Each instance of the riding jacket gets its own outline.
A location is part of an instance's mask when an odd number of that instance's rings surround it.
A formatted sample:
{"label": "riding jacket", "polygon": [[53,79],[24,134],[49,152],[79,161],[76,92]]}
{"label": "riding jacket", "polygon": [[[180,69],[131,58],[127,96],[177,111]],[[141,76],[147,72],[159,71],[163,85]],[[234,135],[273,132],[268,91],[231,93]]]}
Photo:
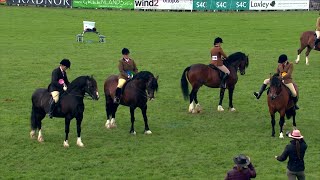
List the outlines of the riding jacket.
{"label": "riding jacket", "polygon": [[210,53],[211,51],[211,59],[210,64],[214,65],[215,66],[222,66],[223,64],[223,62],[221,58],[223,56],[225,58],[227,58],[226,54],[225,54],[220,46],[215,46],[211,49]]}
{"label": "riding jacket", "polygon": [[135,74],[138,73],[138,70],[135,63],[133,59],[128,58],[130,59],[127,59],[127,60],[123,58],[119,60],[119,64],[118,67],[120,72],[119,77],[120,78],[127,80],[128,78],[128,73],[130,72]]}
{"label": "riding jacket", "polygon": [[62,79],[63,79],[65,84],[68,86],[69,84],[69,82],[67,77],[67,73],[66,72],[61,70],[60,65],[59,67],[55,69],[52,71],[52,75],[51,82],[49,86],[49,90],[50,92],[55,91],[59,91],[59,92],[63,91],[63,84],[59,84],[59,80]]}
{"label": "riding jacket", "polygon": [[292,83],[293,83],[292,78],[293,67],[293,63],[289,62],[285,63],[287,64],[279,64],[276,71],[278,73],[282,76],[282,80],[283,79],[285,84]]}

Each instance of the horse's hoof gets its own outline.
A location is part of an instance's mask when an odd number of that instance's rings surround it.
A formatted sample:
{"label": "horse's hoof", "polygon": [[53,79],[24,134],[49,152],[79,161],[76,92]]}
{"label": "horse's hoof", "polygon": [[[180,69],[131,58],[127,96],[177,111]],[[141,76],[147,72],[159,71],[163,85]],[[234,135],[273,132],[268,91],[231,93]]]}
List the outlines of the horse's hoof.
{"label": "horse's hoof", "polygon": [[306,65],[309,65],[309,63],[306,63]]}
{"label": "horse's hoof", "polygon": [[84,147],[84,143],[83,145],[81,138],[78,138],[77,141],[77,145],[80,147]]}
{"label": "horse's hoof", "polygon": [[153,133],[149,130],[148,130],[143,133],[147,135],[149,135]]}
{"label": "horse's hoof", "polygon": [[134,131],[129,133],[132,135],[136,135],[136,132]]}
{"label": "horse's hoof", "polygon": [[234,108],[230,108],[231,113],[232,112],[235,112],[237,110]]}
{"label": "horse's hoof", "polygon": [[298,64],[300,62],[296,60],[295,63]]}
{"label": "horse's hoof", "polygon": [[31,139],[35,139],[37,137],[35,135],[35,131],[31,131],[30,133],[30,137]]}
{"label": "horse's hoof", "polygon": [[45,140],[44,139],[42,136],[39,136],[37,140],[39,140],[37,141],[41,143]]}
{"label": "horse's hoof", "polygon": [[283,139],[284,137],[282,131],[279,136],[279,138]]}
{"label": "horse's hoof", "polygon": [[112,128],[111,127],[111,125],[110,120],[107,120],[106,124],[105,122],[105,127],[108,129]]}
{"label": "horse's hoof", "polygon": [[65,148],[69,148],[68,140],[64,141],[63,145]]}
{"label": "horse's hoof", "polygon": [[202,110],[202,109],[199,103],[195,105],[197,106],[195,107],[196,113],[200,113]]}
{"label": "horse's hoof", "polygon": [[217,109],[220,113],[221,112],[224,111],[223,107],[220,105],[219,105]]}

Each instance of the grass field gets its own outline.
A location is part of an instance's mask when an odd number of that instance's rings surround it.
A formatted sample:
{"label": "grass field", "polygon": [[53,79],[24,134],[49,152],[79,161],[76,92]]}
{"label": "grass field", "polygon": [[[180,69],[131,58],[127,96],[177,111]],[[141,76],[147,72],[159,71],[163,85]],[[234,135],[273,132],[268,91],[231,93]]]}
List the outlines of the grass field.
{"label": "grass field", "polygon": [[[271,127],[265,93],[261,100],[255,100],[251,92],[259,89],[264,79],[274,72],[278,56],[285,52],[291,61],[295,60],[301,31],[313,30],[318,13],[302,11],[290,12],[230,12],[226,13],[118,11],[52,8],[16,7],[0,6],[0,13],[0,61],[1,82],[0,91],[0,179],[32,179],[36,178],[55,179],[192,179],[223,179],[226,173],[233,165],[232,157],[240,153],[249,154],[257,172],[257,179],[266,180],[278,180],[286,179],[286,162],[280,163],[274,159],[274,155],[280,155],[290,138],[279,139],[278,114],[275,139],[271,137]],[[75,120],[72,121],[69,139],[70,149],[63,148],[64,132],[64,120],[44,118],[43,123],[43,133],[45,142],[41,144],[29,137],[30,128],[31,94],[37,88],[49,85],[51,72],[59,63],[62,58],[68,58],[73,62],[68,74],[70,81],[81,75],[93,75],[97,81],[102,98],[98,101],[85,100],[86,109],[82,126],[82,138],[85,148],[76,147],[76,131]],[[188,113],[188,102],[183,100],[180,88],[180,80],[183,69],[193,63],[209,63],[209,51],[216,36],[221,36],[224,41],[223,48],[228,55],[239,50],[249,55],[250,64],[244,76],[240,76],[235,90],[234,99],[235,112],[217,112],[219,90],[202,87],[197,97],[204,109],[202,113],[193,115]],[[159,76],[159,90],[154,101],[148,103],[149,125],[153,133],[150,137],[142,134],[144,126],[140,110],[136,110],[136,136],[129,135],[130,121],[129,108],[121,106],[116,116],[118,128],[114,130],[105,129],[104,124],[106,120],[104,107],[103,82],[108,75],[118,73],[117,64],[122,47],[128,47],[140,70],[147,70]],[[305,157],[306,173],[307,179],[316,180],[320,178],[319,165],[319,117],[320,95],[319,88],[320,53],[312,51],[310,57],[310,65],[306,67],[304,53],[299,64],[295,65],[294,78],[300,89],[299,110],[297,116],[297,125],[309,146]],[[82,31],[82,20],[95,21],[98,31],[107,36],[105,44],[99,44],[95,36],[88,34],[85,38],[94,42],[77,43],[74,36]],[[292,129],[292,120],[286,122],[285,131]],[[226,110],[228,103],[226,96],[223,104]]]}

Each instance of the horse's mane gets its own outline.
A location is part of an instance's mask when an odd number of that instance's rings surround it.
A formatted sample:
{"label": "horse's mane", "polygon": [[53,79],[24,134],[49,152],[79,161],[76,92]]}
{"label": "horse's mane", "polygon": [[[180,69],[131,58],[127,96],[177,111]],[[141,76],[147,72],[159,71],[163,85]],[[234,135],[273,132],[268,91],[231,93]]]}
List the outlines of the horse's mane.
{"label": "horse's mane", "polygon": [[154,89],[156,92],[158,89],[158,85],[157,81],[154,77],[154,76],[151,72],[147,71],[140,71],[140,72],[133,76],[134,77],[130,80],[128,81],[138,80],[142,80],[146,82],[149,81],[150,77],[152,77],[153,78],[150,85],[152,89]]}
{"label": "horse's mane", "polygon": [[277,73],[273,75],[270,80],[270,86],[279,87],[280,87],[281,83],[281,82],[279,78],[279,74]]}
{"label": "horse's mane", "polygon": [[83,86],[84,82],[85,84],[87,79],[92,79],[92,77],[88,76],[80,76],[78,77],[71,82],[68,87],[68,91],[72,89],[77,88],[81,86]]}
{"label": "horse's mane", "polygon": [[[246,55],[244,53],[240,52],[236,52],[228,56],[226,60],[224,62],[225,65],[229,65],[239,60],[244,60],[246,59]],[[247,63],[246,68],[248,65]]]}

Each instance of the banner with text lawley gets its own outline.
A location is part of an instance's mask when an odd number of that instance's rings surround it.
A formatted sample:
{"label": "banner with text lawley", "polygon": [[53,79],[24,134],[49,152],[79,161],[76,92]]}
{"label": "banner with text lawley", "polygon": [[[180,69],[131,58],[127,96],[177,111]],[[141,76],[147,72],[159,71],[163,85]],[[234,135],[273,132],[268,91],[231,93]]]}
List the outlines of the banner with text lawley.
{"label": "banner with text lawley", "polygon": [[170,10],[192,10],[193,6],[193,0],[133,0],[134,2],[134,9],[153,9]]}
{"label": "banner with text lawley", "polygon": [[193,9],[196,10],[249,10],[249,6],[250,0],[193,0]]}
{"label": "banner with text lawley", "polygon": [[51,6],[56,7],[71,7],[72,3],[72,0],[6,0],[7,2],[7,4],[14,5],[37,5],[51,7]]}
{"label": "banner with text lawley", "polygon": [[293,9],[308,10],[309,8],[309,0],[250,0],[250,5],[249,10],[295,10]]}

